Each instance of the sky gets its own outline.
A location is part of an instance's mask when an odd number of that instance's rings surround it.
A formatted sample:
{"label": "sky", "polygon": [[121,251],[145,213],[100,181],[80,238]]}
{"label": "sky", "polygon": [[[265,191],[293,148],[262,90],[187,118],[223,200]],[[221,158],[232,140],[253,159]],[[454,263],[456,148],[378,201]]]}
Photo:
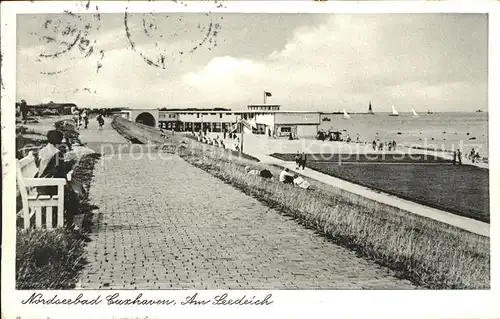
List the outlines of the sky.
{"label": "sky", "polygon": [[128,14],[125,24],[125,14],[77,15],[17,15],[17,100],[24,99],[30,104],[49,102],[72,102],[82,107],[130,107],[135,108],[184,107],[245,109],[248,104],[263,103],[263,91],[272,92],[266,103],[281,104],[285,110],[300,110],[365,112],[370,100],[375,112],[389,112],[392,104],[401,112],[433,110],[437,112],[456,111],[473,111],[487,108],[488,64],[488,21],[485,14],[251,14],[158,13],[154,14]]}

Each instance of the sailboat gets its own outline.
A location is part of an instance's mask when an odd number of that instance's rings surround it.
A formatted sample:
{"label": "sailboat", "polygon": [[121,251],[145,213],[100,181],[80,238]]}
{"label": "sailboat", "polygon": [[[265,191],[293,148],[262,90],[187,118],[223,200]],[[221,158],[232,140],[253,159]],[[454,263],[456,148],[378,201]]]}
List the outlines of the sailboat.
{"label": "sailboat", "polygon": [[392,113],[389,114],[389,116],[399,116],[399,114],[395,108],[393,104],[392,106]]}
{"label": "sailboat", "polygon": [[412,108],[413,117],[419,117],[418,113]]}
{"label": "sailboat", "polygon": [[346,119],[351,119],[350,115],[347,113],[345,109],[344,108],[343,113],[344,113],[343,118]]}
{"label": "sailboat", "polygon": [[369,102],[369,106],[368,113],[370,114],[374,114],[374,113],[372,109],[371,101]]}

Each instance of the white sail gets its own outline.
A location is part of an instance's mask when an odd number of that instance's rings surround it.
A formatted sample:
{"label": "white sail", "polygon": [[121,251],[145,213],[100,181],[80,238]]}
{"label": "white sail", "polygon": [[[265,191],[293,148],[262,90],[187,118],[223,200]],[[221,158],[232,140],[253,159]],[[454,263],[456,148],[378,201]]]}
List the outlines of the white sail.
{"label": "white sail", "polygon": [[394,116],[399,116],[399,114],[395,108],[393,104],[392,106],[392,113],[389,115]]}
{"label": "white sail", "polygon": [[418,113],[412,108],[413,117],[419,117]]}
{"label": "white sail", "polygon": [[343,118],[346,119],[350,119],[351,118],[349,114],[347,113],[345,109],[343,111],[344,113]]}

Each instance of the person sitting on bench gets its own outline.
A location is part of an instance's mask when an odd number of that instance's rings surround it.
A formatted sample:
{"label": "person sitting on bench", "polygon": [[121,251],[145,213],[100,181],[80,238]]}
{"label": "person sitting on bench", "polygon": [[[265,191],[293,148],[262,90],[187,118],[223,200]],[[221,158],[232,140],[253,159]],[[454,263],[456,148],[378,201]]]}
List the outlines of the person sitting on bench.
{"label": "person sitting on bench", "polygon": [[[38,178],[63,178],[67,179],[68,174],[71,170],[64,158],[64,152],[67,150],[66,145],[62,143],[65,134],[58,130],[51,130],[47,132],[48,144],[39,151],[38,156],[38,167],[39,169]],[[68,183],[67,183],[64,190],[65,195],[64,197],[65,201],[64,205],[65,209],[65,222],[67,227],[73,227],[73,219],[74,214],[78,209],[79,203],[78,196]],[[47,186],[43,187],[38,187],[38,195],[57,195],[57,186]],[[53,212],[56,217],[58,215],[55,208]]]}

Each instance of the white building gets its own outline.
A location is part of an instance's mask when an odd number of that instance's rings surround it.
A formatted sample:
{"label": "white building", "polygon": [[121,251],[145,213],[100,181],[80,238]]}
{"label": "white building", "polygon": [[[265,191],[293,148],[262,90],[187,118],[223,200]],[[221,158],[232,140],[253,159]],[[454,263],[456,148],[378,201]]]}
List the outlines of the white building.
{"label": "white building", "polygon": [[[245,131],[257,134],[264,134],[278,136],[287,137],[291,134],[295,137],[312,137],[316,136],[320,122],[320,113],[312,111],[286,111],[280,110],[280,105],[270,104],[256,104],[252,105],[248,105],[247,110],[236,111],[228,110],[223,111],[205,110],[154,110],[154,113],[149,110],[132,110],[130,120],[143,122],[147,117],[143,114],[148,111],[151,115],[151,120],[148,125],[157,126],[163,129],[179,131],[190,131],[229,132],[235,129],[238,121],[243,120]],[[134,117],[137,113],[137,119]]]}

